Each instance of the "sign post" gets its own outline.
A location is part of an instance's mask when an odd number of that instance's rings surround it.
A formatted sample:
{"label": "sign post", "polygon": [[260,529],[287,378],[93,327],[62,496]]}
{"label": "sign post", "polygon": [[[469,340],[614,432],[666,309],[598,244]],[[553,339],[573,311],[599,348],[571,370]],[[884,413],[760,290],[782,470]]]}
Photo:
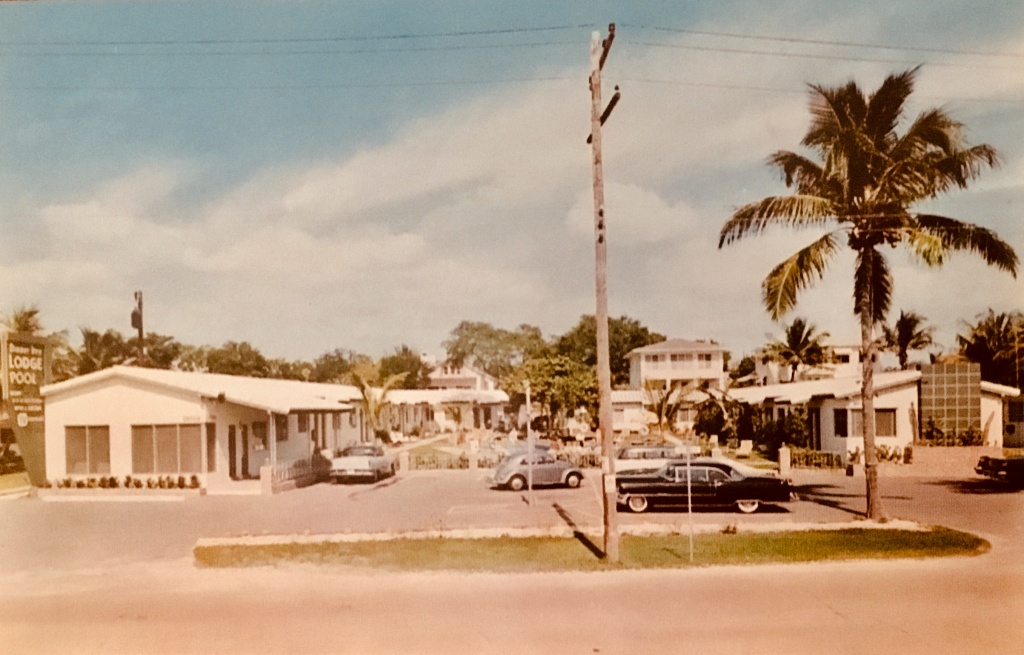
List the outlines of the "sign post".
{"label": "sign post", "polygon": [[2,364],[0,370],[2,380],[3,408],[7,424],[13,432],[31,482],[35,487],[44,486],[46,479],[45,458],[44,407],[40,388],[50,381],[50,364],[49,339],[14,333],[5,333],[2,340]]}

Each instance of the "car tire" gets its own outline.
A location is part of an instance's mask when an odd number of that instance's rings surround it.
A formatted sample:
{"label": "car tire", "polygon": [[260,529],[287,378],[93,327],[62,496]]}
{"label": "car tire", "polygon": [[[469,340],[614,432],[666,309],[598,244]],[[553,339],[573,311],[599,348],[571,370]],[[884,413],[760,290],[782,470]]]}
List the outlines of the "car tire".
{"label": "car tire", "polygon": [[760,505],[759,500],[742,500],[736,502],[736,506],[739,511],[743,513],[748,514],[756,512]]}
{"label": "car tire", "polygon": [[507,484],[508,488],[514,491],[521,491],[526,485],[526,480],[522,476],[516,475],[509,480]]}
{"label": "car tire", "polygon": [[566,483],[567,487],[574,489],[579,487],[582,480],[582,476],[577,473],[570,473],[566,478]]}
{"label": "car tire", "polygon": [[638,496],[629,496],[626,502],[627,505],[630,510],[635,513],[642,513],[648,509],[648,500],[643,496],[636,495]]}

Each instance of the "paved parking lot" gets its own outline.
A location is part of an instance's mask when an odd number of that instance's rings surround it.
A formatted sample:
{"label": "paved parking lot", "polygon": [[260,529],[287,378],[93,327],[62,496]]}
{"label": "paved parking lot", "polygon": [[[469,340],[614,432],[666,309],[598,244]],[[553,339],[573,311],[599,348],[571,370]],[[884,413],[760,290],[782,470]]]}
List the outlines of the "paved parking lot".
{"label": "paved parking lot", "polygon": [[[0,501],[0,524],[19,527],[0,531],[0,573],[45,568],[80,568],[103,563],[187,558],[198,538],[269,534],[322,534],[481,528],[548,528],[572,525],[599,535],[602,512],[598,471],[590,471],[579,489],[549,488],[534,490],[532,506],[529,493],[491,489],[488,471],[409,471],[376,484],[321,484],[273,496],[222,496],[190,497],[178,502],[45,502],[34,498]],[[883,500],[891,516],[958,527],[988,535],[996,524],[1016,538],[1024,538],[1024,493],[1011,493],[984,480],[968,476],[961,480],[894,478],[881,480]],[[727,511],[698,511],[691,516],[694,524],[812,523],[849,522],[863,510],[863,478],[849,478],[833,472],[797,472],[794,480],[804,499],[746,515]],[[684,511],[653,511],[641,515],[619,512],[620,524],[657,523],[685,528],[691,519]]]}

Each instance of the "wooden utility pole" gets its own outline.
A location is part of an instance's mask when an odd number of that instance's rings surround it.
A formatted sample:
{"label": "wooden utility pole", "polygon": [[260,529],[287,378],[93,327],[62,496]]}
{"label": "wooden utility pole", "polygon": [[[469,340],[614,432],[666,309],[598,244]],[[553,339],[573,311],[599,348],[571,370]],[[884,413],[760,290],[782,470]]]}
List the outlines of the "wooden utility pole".
{"label": "wooden utility pole", "polygon": [[611,402],[611,387],[607,292],[607,245],[605,223],[601,127],[620,97],[617,90],[606,111],[601,110],[601,71],[614,38],[615,26],[610,23],[607,38],[602,40],[599,31],[592,34],[590,54],[591,68],[589,81],[592,99],[591,108],[591,134],[589,140],[592,150],[595,240],[595,259],[597,372],[599,391],[599,422],[602,446],[602,462],[604,550],[606,562],[619,563],[619,534],[616,510],[616,489],[613,452],[614,448],[613,413]]}
{"label": "wooden utility pole", "polygon": [[137,329],[138,333],[137,356],[137,365],[142,366],[145,358],[144,339],[143,316],[143,295],[142,291],[135,291],[134,296],[136,301],[136,305],[131,314],[131,323],[132,327]]}

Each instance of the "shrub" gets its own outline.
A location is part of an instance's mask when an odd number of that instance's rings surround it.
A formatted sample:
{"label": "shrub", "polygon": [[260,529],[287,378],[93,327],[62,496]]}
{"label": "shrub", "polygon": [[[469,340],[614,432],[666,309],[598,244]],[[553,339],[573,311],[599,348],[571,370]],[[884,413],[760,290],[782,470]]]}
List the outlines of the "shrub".
{"label": "shrub", "polygon": [[177,488],[181,489],[185,489],[187,486],[186,479],[182,476],[178,476],[177,481]]}
{"label": "shrub", "polygon": [[198,489],[201,485],[200,484],[200,480],[197,475],[192,475],[190,479],[190,488],[194,489]]}

